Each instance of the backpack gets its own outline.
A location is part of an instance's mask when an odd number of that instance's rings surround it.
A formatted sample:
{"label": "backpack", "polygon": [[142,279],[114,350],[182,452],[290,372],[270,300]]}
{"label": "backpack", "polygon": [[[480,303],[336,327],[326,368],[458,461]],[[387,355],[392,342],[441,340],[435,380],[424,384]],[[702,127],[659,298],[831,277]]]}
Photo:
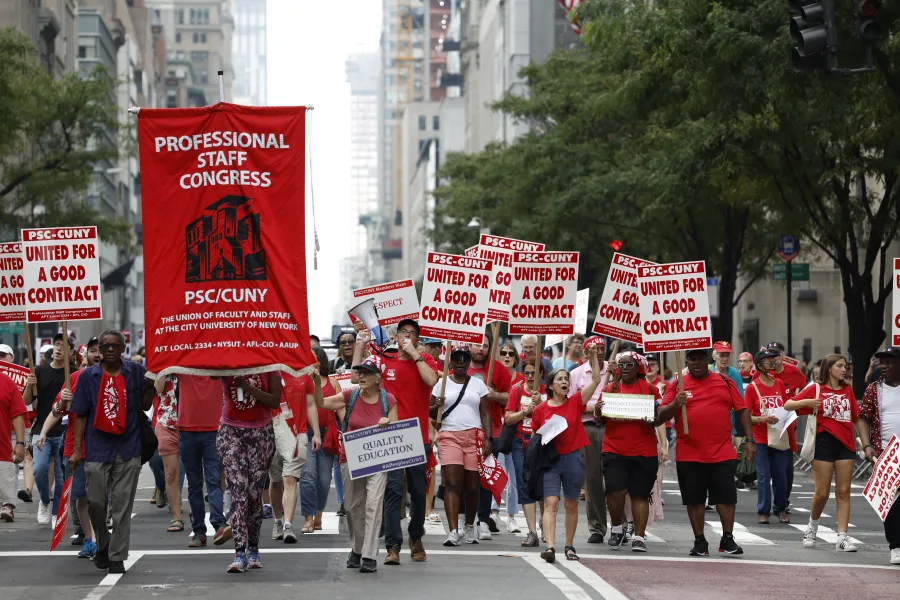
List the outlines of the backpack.
{"label": "backpack", "polygon": [[[351,392],[349,399],[346,406],[344,419],[341,425],[341,431],[346,433],[351,414],[360,395],[360,388],[353,388]],[[383,417],[388,417],[389,411],[387,393],[385,390],[380,388],[379,393],[381,407]]]}

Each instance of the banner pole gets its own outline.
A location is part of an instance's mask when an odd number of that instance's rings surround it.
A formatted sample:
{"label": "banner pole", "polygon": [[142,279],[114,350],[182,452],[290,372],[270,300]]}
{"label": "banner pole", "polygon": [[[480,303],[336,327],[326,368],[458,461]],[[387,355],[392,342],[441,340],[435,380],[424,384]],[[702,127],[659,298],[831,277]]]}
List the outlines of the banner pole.
{"label": "banner pole", "polygon": [[[27,322],[23,322],[24,328],[24,335],[26,343],[26,348],[29,356],[30,374],[34,376],[35,370],[35,358],[30,330],[30,326]],[[33,398],[37,399],[37,387],[36,384],[32,386]]]}
{"label": "banner pole", "polygon": [[224,71],[220,70],[217,73],[218,79],[220,102],[225,102],[224,93]]}
{"label": "banner pole", "polygon": [[[444,365],[442,377],[441,394],[442,399],[445,395],[447,379],[449,370],[451,349],[451,341],[446,339],[445,352]],[[437,418],[438,430],[442,421],[443,407],[442,405],[438,411]]]}
{"label": "banner pole", "polygon": [[[682,370],[682,366],[681,351],[675,351],[675,357],[678,381],[679,392],[684,391],[684,386]],[[686,405],[681,407],[682,413],[683,431],[685,435],[689,435],[689,430],[686,407]]]}
{"label": "banner pole", "polygon": [[500,322],[494,321],[496,322],[491,323],[492,339],[492,343],[490,361],[487,378],[486,385],[490,387],[492,380],[494,365],[499,356],[499,346],[498,339],[500,326]]}
{"label": "banner pole", "polygon": [[[614,361],[620,344],[620,340],[616,339],[613,346],[610,358],[610,366],[613,359]],[[613,368],[612,370],[608,364],[607,368],[607,372],[604,384],[602,388],[601,387],[601,392],[609,385],[609,381],[612,376]]]}
{"label": "banner pole", "polygon": [[567,351],[567,337],[569,336],[565,336],[564,338],[563,336],[562,347],[562,362],[563,368],[566,368],[567,363],[567,359],[566,355]]}
{"label": "banner pole", "polygon": [[61,321],[64,346],[63,357],[64,355],[64,365],[65,385],[67,390],[71,392],[70,375],[70,355],[69,338],[67,326],[67,321]]}
{"label": "banner pole", "polygon": [[[542,379],[540,376],[540,367],[542,363],[542,351],[541,336],[537,334],[536,338],[535,369],[535,382],[539,391],[540,382]],[[545,373],[545,377],[549,376],[550,373]],[[553,382],[548,382],[548,394],[549,392],[549,384]],[[552,364],[551,369],[552,371]]]}

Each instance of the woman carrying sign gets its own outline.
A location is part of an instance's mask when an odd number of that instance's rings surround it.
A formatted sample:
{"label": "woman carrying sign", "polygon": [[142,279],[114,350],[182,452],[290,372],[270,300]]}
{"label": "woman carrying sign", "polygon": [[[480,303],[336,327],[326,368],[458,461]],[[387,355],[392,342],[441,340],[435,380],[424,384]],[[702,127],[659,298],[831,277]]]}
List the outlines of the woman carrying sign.
{"label": "woman carrying sign", "polygon": [[536,432],[553,417],[558,416],[565,420],[565,428],[552,439],[555,448],[560,457],[550,470],[544,472],[543,482],[544,507],[542,517],[547,548],[540,556],[549,563],[555,562],[556,523],[560,497],[565,496],[566,558],[570,560],[580,560],[573,545],[577,525],[580,494],[585,477],[584,460],[579,450],[590,443],[581,420],[584,407],[593,395],[601,380],[601,374],[596,345],[589,349],[589,358],[592,368],[591,381],[579,392],[568,398],[570,381],[568,372],[564,369],[554,369],[549,375],[548,400],[540,404],[532,413],[532,428]]}
{"label": "woman carrying sign", "polygon": [[658,439],[665,440],[664,428],[652,418],[642,420],[607,418],[602,415],[605,394],[645,395],[651,403],[653,411],[661,400],[659,389],[646,381],[647,363],[643,356],[631,351],[619,353],[616,357],[617,368],[614,381],[605,388],[594,410],[594,417],[601,426],[606,425],[606,433],[603,443],[603,453],[606,500],[612,525],[608,545],[613,549],[618,549],[625,541],[623,523],[626,501],[626,495],[630,497],[632,514],[634,519],[634,535],[631,546],[633,552],[647,552],[644,537],[649,517],[652,493],[656,483],[660,454]]}
{"label": "woman carrying sign", "polygon": [[856,552],[857,546],[849,541],[848,532],[850,513],[850,499],[852,472],[854,468],[855,450],[854,424],[859,420],[859,409],[852,388],[846,383],[847,361],[843,355],[829,354],[824,358],[817,383],[809,385],[796,396],[785,403],[785,409],[795,411],[800,415],[816,415],[815,451],[813,466],[815,489],[810,508],[810,520],[802,543],[805,548],[814,547],[820,517],[831,493],[832,474],[834,474],[837,510],[838,534],[835,550],[843,552]]}
{"label": "woman carrying sign", "polygon": [[[318,408],[333,411],[344,409],[343,428],[344,433],[378,425],[382,428],[397,420],[396,398],[381,388],[381,376],[376,365],[368,361],[353,367],[359,377],[359,388],[324,397],[319,373],[315,370],[311,375],[314,385],[315,401]],[[352,547],[346,565],[365,573],[377,572],[378,537],[381,527],[387,472],[382,472],[350,480],[346,509],[351,523]]]}
{"label": "woman carrying sign", "polygon": [[[431,414],[435,419],[441,410],[442,418],[437,438],[438,451],[441,461],[442,482],[445,488],[443,501],[445,506],[448,526],[452,528],[443,545],[450,547],[459,546],[463,538],[467,544],[478,544],[478,537],[474,525],[481,487],[477,448],[479,437],[484,441],[483,458],[491,453],[491,439],[484,434],[491,431],[492,422],[488,388],[480,378],[469,376],[468,372],[471,361],[471,352],[467,346],[452,350],[450,357],[452,369],[442,393],[443,382],[438,381],[433,388]],[[458,530],[460,499],[465,494],[465,533]]]}

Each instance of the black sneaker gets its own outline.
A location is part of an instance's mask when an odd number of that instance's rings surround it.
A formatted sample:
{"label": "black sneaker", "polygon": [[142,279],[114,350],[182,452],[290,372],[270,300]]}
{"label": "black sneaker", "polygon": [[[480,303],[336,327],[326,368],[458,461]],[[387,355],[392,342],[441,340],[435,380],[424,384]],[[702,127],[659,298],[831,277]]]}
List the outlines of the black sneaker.
{"label": "black sneaker", "polygon": [[645,553],[647,552],[647,548],[643,540],[638,540],[634,539],[636,540],[632,540],[631,547],[633,552],[640,552]]}
{"label": "black sneaker", "polygon": [[33,502],[33,498],[31,493],[24,489],[18,490],[18,497],[22,502],[29,503]]}
{"label": "black sneaker", "polygon": [[720,541],[719,552],[734,555],[739,555],[743,554],[742,548],[738,545],[736,543],[732,535],[723,536]]}
{"label": "black sneaker", "polygon": [[689,554],[691,556],[709,556],[709,546],[707,540],[703,539],[695,540],[694,545]]}
{"label": "black sneaker", "polygon": [[598,533],[592,533],[587,540],[587,543],[592,544],[602,544],[604,541],[604,536]]}
{"label": "black sneaker", "polygon": [[94,564],[98,569],[105,570],[109,568],[111,564],[110,559],[109,561],[108,547],[101,550],[99,548],[94,558]]}
{"label": "black sneaker", "polygon": [[492,515],[488,520],[488,524],[489,530],[492,533],[499,533],[500,531],[496,524],[495,520]]}
{"label": "black sneaker", "polygon": [[351,551],[348,556],[346,567],[350,569],[359,569],[361,566],[361,555]]}
{"label": "black sneaker", "polygon": [[343,503],[341,503],[339,508],[336,512],[336,516],[341,517],[345,517],[346,515],[346,511]]}
{"label": "black sneaker", "polygon": [[611,549],[619,549],[624,542],[625,538],[625,533],[611,533],[609,537],[608,544]]}
{"label": "black sneaker", "polygon": [[377,562],[373,559],[362,559],[361,564],[359,571],[362,573],[373,573],[377,571]]}
{"label": "black sneaker", "polygon": [[111,561],[107,571],[110,574],[125,574],[126,572],[123,561]]}
{"label": "black sneaker", "polygon": [[75,535],[71,539],[71,545],[76,546],[82,546],[84,542],[85,536],[83,531],[76,531]]}
{"label": "black sneaker", "polygon": [[715,507],[712,506],[708,504],[705,507],[705,511],[710,512],[710,511],[714,511],[716,510]]}

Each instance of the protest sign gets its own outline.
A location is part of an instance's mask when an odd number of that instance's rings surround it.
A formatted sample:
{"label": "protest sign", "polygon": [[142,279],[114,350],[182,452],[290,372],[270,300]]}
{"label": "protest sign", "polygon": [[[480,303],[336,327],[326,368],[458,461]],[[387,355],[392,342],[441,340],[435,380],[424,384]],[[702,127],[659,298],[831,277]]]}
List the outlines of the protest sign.
{"label": "protest sign", "polygon": [[101,290],[97,226],[83,227],[69,227],[22,230],[22,248],[26,319],[30,322],[93,320],[102,318]]}
{"label": "protest sign", "polygon": [[489,260],[432,252],[428,252],[422,292],[422,303],[419,322],[420,336],[467,343],[481,343],[483,339],[489,295],[489,286],[493,263]]}
{"label": "protest sign", "polygon": [[593,333],[604,335],[638,344],[642,343],[641,329],[640,298],[637,282],[637,271],[639,267],[655,263],[618,253],[614,253],[607,279],[592,329]]}
{"label": "protest sign", "polygon": [[61,493],[56,523],[53,532],[51,543],[50,552],[54,551],[64,537],[66,533],[68,516],[69,512],[71,486],[72,482],[71,474],[65,481]]}
{"label": "protest sign", "polygon": [[476,441],[476,452],[478,459],[479,472],[482,488],[490,491],[492,496],[497,503],[501,503],[502,494],[507,485],[509,479],[508,475],[499,464],[494,456],[490,454],[484,458],[484,443],[483,436],[480,431]]}
{"label": "protest sign", "polygon": [[639,289],[639,300],[641,333],[644,350],[648,352],[658,352],[709,348],[712,344],[705,267],[704,261],[653,265],[638,266],[637,282]]}
{"label": "protest sign", "polygon": [[893,292],[892,306],[893,310],[892,327],[892,345],[896,346],[900,346],[900,258],[894,258],[894,265],[893,280],[892,284]]}
{"label": "protest sign", "polygon": [[414,284],[411,278],[364,288],[353,291],[354,304],[372,296],[374,303],[374,307],[377,312],[379,325],[383,326],[395,324],[404,319],[419,320],[419,302]]}
{"label": "protest sign", "polygon": [[509,321],[509,331],[510,335],[525,334],[547,335],[552,334],[571,335],[574,331],[575,310],[577,287],[579,252],[516,252],[513,259],[513,275]]}
{"label": "protest sign", "polygon": [[[575,308],[574,331],[575,334],[586,334],[590,289],[585,289],[577,291]],[[559,335],[546,335],[544,346],[551,346],[563,342],[567,336]]]}
{"label": "protest sign", "polygon": [[24,392],[28,377],[31,373],[30,368],[7,362],[0,362],[0,372],[10,377],[20,392]]}
{"label": "protest sign", "polygon": [[378,473],[426,464],[425,452],[418,417],[394,422],[385,427],[375,426],[344,433],[343,443],[352,480]]}
{"label": "protest sign", "polygon": [[317,362],[309,346],[305,232],[305,107],[250,107],[221,103],[201,108],[169,109],[141,109],[138,118],[142,182],[147,366],[150,374],[245,375],[279,369],[297,377]]}
{"label": "protest sign", "polygon": [[496,236],[488,234],[482,234],[477,249],[477,257],[494,261],[490,289],[490,299],[488,307],[488,322],[497,321],[508,322],[511,302],[511,288],[513,273],[512,264],[515,252],[523,252],[544,251],[544,244]]}
{"label": "protest sign", "polygon": [[352,372],[345,372],[332,375],[331,377],[339,383],[341,390],[351,390],[359,387],[359,383],[355,384],[352,381]]}
{"label": "protest sign", "polygon": [[467,257],[473,258],[477,258],[478,256],[478,245],[465,249],[464,254]]}
{"label": "protest sign", "polygon": [[900,486],[900,439],[894,434],[884,448],[876,462],[871,475],[863,491],[863,495],[884,522],[897,497]]}
{"label": "protest sign", "polygon": [[655,398],[651,395],[608,393],[604,392],[601,399],[603,403],[602,410],[603,417],[627,420],[641,420],[647,418],[653,419],[655,415]]}
{"label": "protest sign", "polygon": [[0,323],[19,322],[25,322],[25,286],[23,272],[22,246],[20,242],[0,243]]}

